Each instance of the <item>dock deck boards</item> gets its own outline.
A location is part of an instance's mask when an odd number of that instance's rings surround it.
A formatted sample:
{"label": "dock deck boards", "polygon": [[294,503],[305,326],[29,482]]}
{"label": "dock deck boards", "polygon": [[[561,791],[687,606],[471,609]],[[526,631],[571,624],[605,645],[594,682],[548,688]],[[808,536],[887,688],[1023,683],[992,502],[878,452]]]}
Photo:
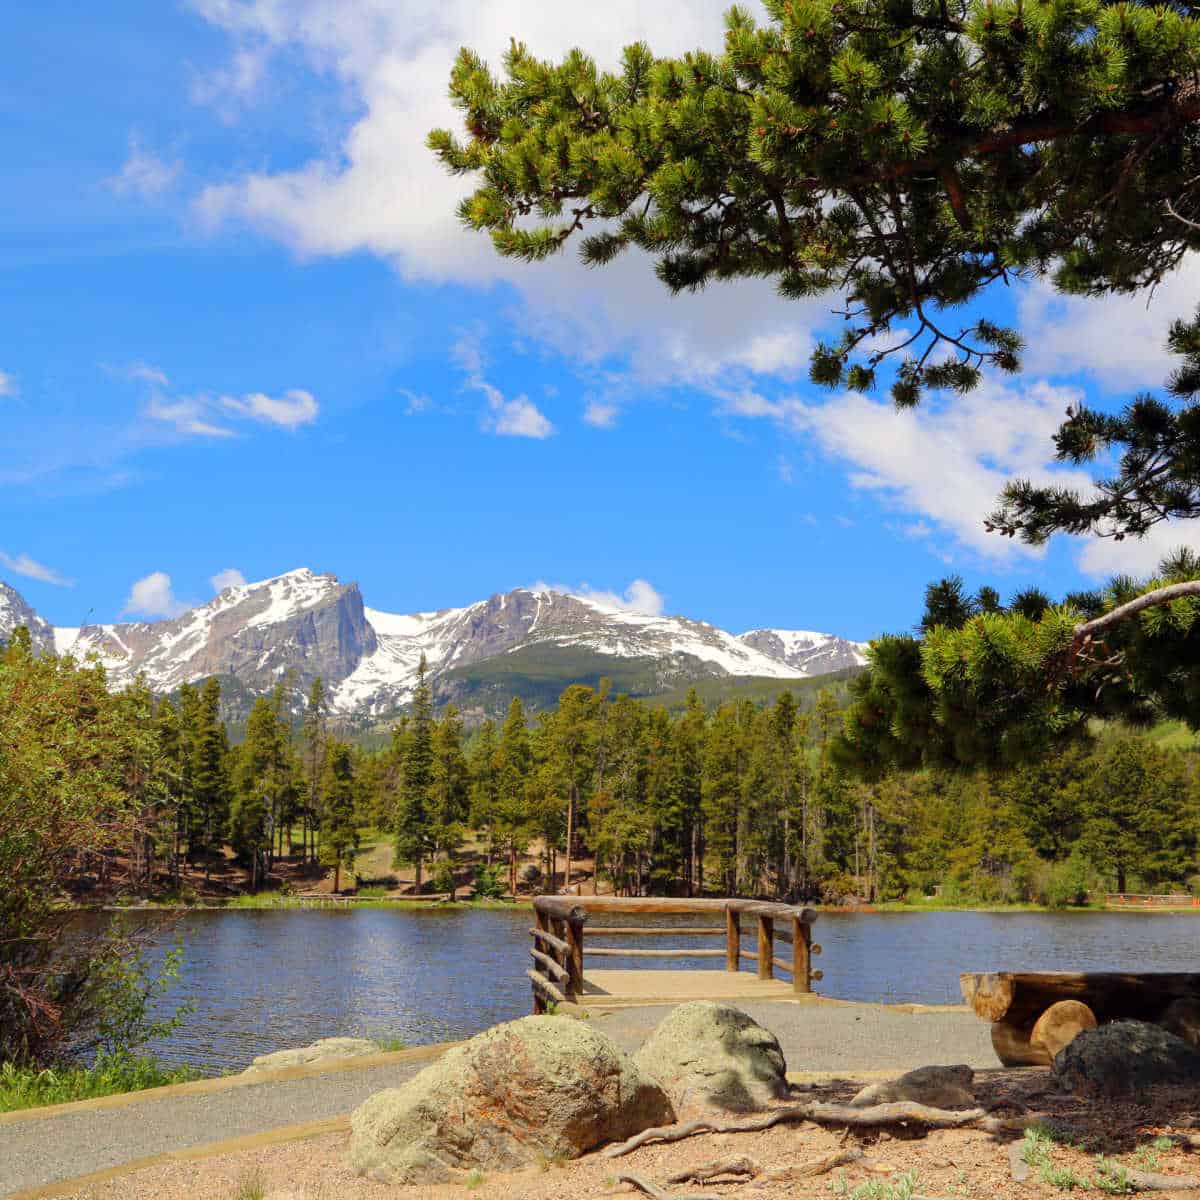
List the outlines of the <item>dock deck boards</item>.
{"label": "dock deck boards", "polygon": [[788,999],[796,997],[789,979],[759,980],[756,974],[747,971],[675,970],[634,969],[628,970],[597,970],[585,969],[584,988],[579,1001],[581,1007],[611,1004],[681,1003],[692,1000],[713,1000]]}

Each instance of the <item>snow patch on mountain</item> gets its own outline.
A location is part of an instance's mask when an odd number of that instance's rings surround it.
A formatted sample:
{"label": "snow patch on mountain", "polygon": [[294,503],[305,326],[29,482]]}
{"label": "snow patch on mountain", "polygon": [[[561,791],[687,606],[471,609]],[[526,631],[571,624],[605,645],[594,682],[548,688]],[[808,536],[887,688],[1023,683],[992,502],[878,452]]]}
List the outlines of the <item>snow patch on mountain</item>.
{"label": "snow patch on mountain", "polygon": [[737,636],[703,621],[633,611],[600,598],[541,586],[500,593],[462,608],[400,615],[365,607],[358,586],[303,567],[271,579],[229,586],[207,603],[169,620],[51,629],[10,586],[0,584],[0,639],[18,623],[35,630],[35,645],[103,662],[114,684],[121,687],[142,674],[153,691],[168,692],[211,675],[234,676],[253,694],[263,694],[289,674],[304,691],[318,675],[324,680],[333,711],[366,717],[393,711],[410,699],[423,656],[432,682],[459,668],[543,644],[611,657],[657,661],[677,676],[729,675],[787,678],[822,674],[865,663],[864,646],[825,634],[799,630],[756,630]]}

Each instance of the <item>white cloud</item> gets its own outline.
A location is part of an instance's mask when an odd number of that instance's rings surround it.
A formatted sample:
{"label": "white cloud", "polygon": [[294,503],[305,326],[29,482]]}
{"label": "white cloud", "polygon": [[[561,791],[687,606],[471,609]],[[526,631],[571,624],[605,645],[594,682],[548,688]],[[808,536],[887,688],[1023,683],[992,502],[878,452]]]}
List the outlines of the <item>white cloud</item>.
{"label": "white cloud", "polygon": [[487,410],[480,423],[485,431],[501,436],[514,436],[544,440],[555,433],[555,427],[526,395],[522,394],[512,399],[507,399],[503,392],[488,381],[485,375],[486,359],[477,336],[467,333],[460,336],[453,349],[453,354],[466,376],[465,387],[483,394],[487,402]]}
{"label": "white cloud", "polygon": [[401,388],[397,392],[405,402],[405,415],[417,415],[429,411],[433,406],[432,398],[424,393],[418,393],[409,389]]}
{"label": "white cloud", "polygon": [[576,587],[540,582],[534,585],[535,590],[539,589],[573,595],[615,610],[657,616],[664,612],[665,598],[652,584],[640,577],[632,581],[622,594],[616,591],[593,588],[585,582]]}
{"label": "white cloud", "polygon": [[236,436],[228,427],[217,425],[205,417],[211,407],[203,397],[183,397],[176,399],[167,398],[156,392],[149,399],[143,409],[144,414],[152,420],[170,425],[177,433],[187,436],[226,438]]}
{"label": "white cloud", "polygon": [[170,576],[163,571],[155,571],[136,581],[133,585],[122,610],[122,615],[138,615],[151,618],[169,618],[177,616],[188,610],[188,605],[175,597]]}
{"label": "white cloud", "polygon": [[155,199],[173,187],[181,174],[182,164],[178,161],[167,161],[146,148],[136,133],[130,135],[128,155],[120,171],[105,180],[105,184],[117,195],[126,196],[132,195],[145,199]]}
{"label": "white cloud", "polygon": [[[522,298],[514,319],[525,331],[585,366],[615,353],[627,358],[639,382],[704,382],[727,370],[789,376],[804,367],[815,325],[828,319],[828,301],[782,301],[769,280],[747,280],[673,298],[655,279],[646,256],[632,250],[599,272],[581,266],[571,247],[548,263],[532,265],[499,258],[487,237],[464,231],[456,215],[457,202],[471,189],[472,180],[450,176],[424,145],[432,127],[460,128],[460,117],[446,95],[450,69],[460,45],[475,47],[496,70],[514,34],[539,56],[556,57],[579,45],[593,52],[602,68],[614,68],[626,43],[645,38],[659,54],[680,53],[702,45],[720,49],[727,0],[692,0],[687,6],[615,0],[603,5],[547,4],[538,0],[378,0],[189,0],[195,10],[230,36],[232,57],[224,86],[216,75],[208,82],[238,101],[262,84],[258,73],[268,56],[282,65],[291,60],[322,73],[344,94],[344,108],[356,115],[327,148],[299,166],[251,171],[204,189],[197,201],[197,214],[210,227],[229,221],[249,223],[309,257],[369,252],[388,261],[406,278],[483,285],[508,280]],[[238,67],[243,55],[251,55],[253,70]]]}
{"label": "white cloud", "polygon": [[781,454],[777,459],[777,473],[781,482],[789,486],[794,483],[795,475],[793,464],[786,456]]}
{"label": "white cloud", "polygon": [[1024,364],[1028,372],[1051,376],[1079,372],[1088,374],[1105,387],[1132,391],[1159,390],[1175,363],[1166,350],[1165,342],[1170,322],[1180,317],[1189,318],[1195,313],[1200,292],[1200,255],[1192,255],[1153,292],[1093,299],[1060,295],[1044,280],[1024,288],[1019,305],[1019,320],[1028,344]]}
{"label": "white cloud", "polygon": [[210,578],[210,583],[214,591],[219,594],[227,588],[245,586],[246,582],[244,575],[239,569],[229,567],[218,572]]}
{"label": "white cloud", "polygon": [[555,427],[526,396],[521,395],[511,400],[489,400],[492,411],[483,421],[483,429],[499,436],[515,436],[541,440],[553,436]]}
{"label": "white cloud", "polygon": [[821,405],[797,399],[769,401],[754,393],[740,393],[727,399],[721,411],[731,414],[772,419],[847,466],[852,487],[877,495],[888,505],[919,519],[904,529],[905,536],[927,536],[933,523],[944,537],[983,556],[1003,561],[1017,555],[1038,555],[1042,551],[986,532],[982,520],[993,510],[1004,483],[1015,474],[1087,487],[1090,481],[1078,473],[1048,470],[1046,461],[1052,434],[1064,418],[1067,405],[1080,399],[1078,391],[1038,382],[1018,392],[987,379],[973,394],[950,401],[932,399],[919,408],[897,412],[892,403],[846,392]]}
{"label": "white cloud", "polygon": [[57,586],[72,587],[75,581],[65,577],[56,570],[37,561],[24,552],[13,556],[0,550],[0,565],[21,576]]}
{"label": "white cloud", "polygon": [[319,413],[319,405],[311,393],[302,389],[292,389],[277,398],[261,393],[251,393],[239,398],[228,396],[221,397],[221,405],[227,411],[256,421],[293,431],[304,425],[314,423]]}
{"label": "white cloud", "polygon": [[1125,574],[1145,578],[1152,575],[1161,561],[1173,551],[1185,546],[1195,552],[1200,552],[1200,532],[1191,527],[1196,521],[1164,522],[1152,527],[1145,537],[1139,539],[1127,538],[1119,542],[1109,538],[1092,538],[1083,543],[1078,555],[1078,565],[1083,573],[1095,579],[1102,580],[1117,574]]}
{"label": "white cloud", "polygon": [[9,373],[0,370],[0,398],[10,398],[15,397],[18,393],[18,388],[15,378]]}
{"label": "white cloud", "polygon": [[115,372],[132,381],[143,382],[165,389],[169,386],[169,378],[162,368],[139,360],[120,368]]}
{"label": "white cloud", "polygon": [[616,427],[619,411],[615,405],[591,399],[587,404],[582,418],[585,423],[596,428],[605,429],[611,429]]}

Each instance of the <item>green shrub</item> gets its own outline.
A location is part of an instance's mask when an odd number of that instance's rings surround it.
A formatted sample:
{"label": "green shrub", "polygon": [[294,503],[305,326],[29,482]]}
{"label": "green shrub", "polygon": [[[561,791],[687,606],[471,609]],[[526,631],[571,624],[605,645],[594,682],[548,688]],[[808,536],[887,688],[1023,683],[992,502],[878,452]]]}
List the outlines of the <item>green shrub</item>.
{"label": "green shrub", "polygon": [[502,897],[505,891],[504,869],[500,866],[496,865],[489,867],[481,864],[476,867],[475,874],[475,897],[483,899],[498,899]]}

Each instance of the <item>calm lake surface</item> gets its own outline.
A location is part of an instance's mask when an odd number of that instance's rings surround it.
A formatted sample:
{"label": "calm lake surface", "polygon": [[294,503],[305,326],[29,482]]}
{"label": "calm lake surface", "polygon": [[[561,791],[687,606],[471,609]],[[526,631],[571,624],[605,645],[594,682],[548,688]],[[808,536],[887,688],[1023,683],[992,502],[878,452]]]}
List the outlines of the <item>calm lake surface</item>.
{"label": "calm lake surface", "polygon": [[[398,911],[367,909],[359,911],[297,910],[188,913],[176,927],[184,942],[184,966],[164,1006],[171,1009],[185,1000],[196,1008],[179,1031],[152,1049],[163,1058],[220,1069],[241,1068],[257,1054],[305,1044],[329,1035],[395,1036],[412,1045],[457,1039],[529,1012],[530,911],[460,910]],[[1006,969],[1195,970],[1200,917],[1192,914],[1096,913],[1065,914],[940,912],[883,914],[822,913],[814,931],[825,952],[816,963],[826,975],[816,990],[836,998],[886,1002],[961,1003],[957,980],[961,971]],[[593,960],[607,968],[715,968],[721,960],[609,960]],[[695,918],[639,918],[623,915],[618,923],[695,924]],[[598,925],[618,922],[603,914],[588,926],[588,938],[603,945]],[[637,947],[685,945],[683,939],[636,940]],[[690,938],[686,944],[713,948],[724,944],[717,938]]]}

